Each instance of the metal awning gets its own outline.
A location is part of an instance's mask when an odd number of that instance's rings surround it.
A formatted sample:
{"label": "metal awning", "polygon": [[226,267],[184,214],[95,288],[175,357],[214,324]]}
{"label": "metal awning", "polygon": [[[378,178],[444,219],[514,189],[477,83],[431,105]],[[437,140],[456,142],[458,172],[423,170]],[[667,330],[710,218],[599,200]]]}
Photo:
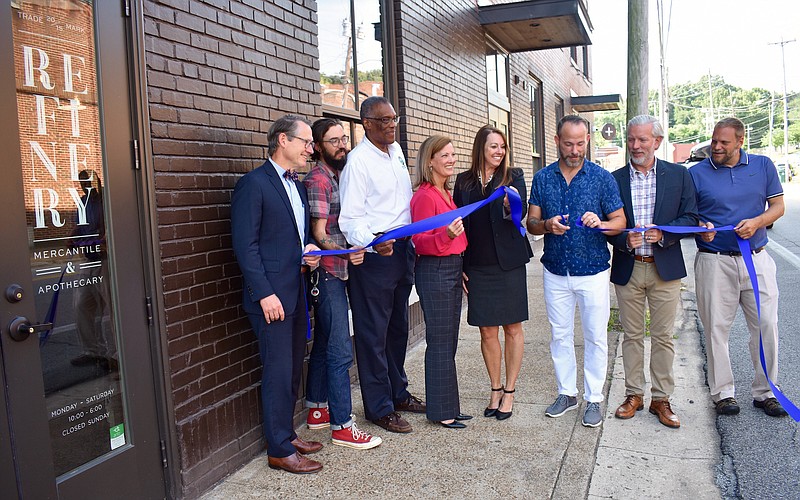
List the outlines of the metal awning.
{"label": "metal awning", "polygon": [[611,94],[607,95],[601,95],[583,96],[571,97],[571,108],[577,112],[592,112],[599,111],[616,110],[620,109],[621,98],[621,94]]}
{"label": "metal awning", "polygon": [[589,34],[591,25],[582,0],[529,0],[527,1],[479,6],[478,10],[480,22],[488,34],[510,52],[520,52],[561,47],[591,45]]}

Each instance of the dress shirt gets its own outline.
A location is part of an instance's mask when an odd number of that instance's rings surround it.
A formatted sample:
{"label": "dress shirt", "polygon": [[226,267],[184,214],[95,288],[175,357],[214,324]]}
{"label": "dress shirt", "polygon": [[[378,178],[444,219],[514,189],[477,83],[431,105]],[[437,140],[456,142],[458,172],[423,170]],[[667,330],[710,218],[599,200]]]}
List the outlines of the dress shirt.
{"label": "dress shirt", "polygon": [[[653,167],[645,173],[643,173],[635,168],[629,163],[632,205],[634,217],[634,224],[642,226],[653,223],[656,198],[656,189],[657,177],[656,173],[657,161],[654,161]],[[636,255],[649,256],[653,255],[653,245],[647,242],[643,239],[642,245],[634,251]]]}
{"label": "dress shirt", "polygon": [[407,165],[401,148],[397,142],[390,144],[388,154],[380,150],[365,137],[348,155],[346,166],[340,178],[341,210],[339,225],[348,242],[354,246],[366,246],[380,233],[411,223],[410,202],[413,194]]}
{"label": "dress shirt", "polygon": [[562,276],[585,276],[594,275],[609,268],[609,260],[610,256],[605,235],[600,231],[590,230],[576,226],[576,221],[589,210],[602,218],[623,207],[617,183],[611,174],[595,163],[585,160],[583,165],[568,185],[560,170],[557,161],[540,170],[534,175],[529,203],[541,208],[542,220],[561,215],[569,215],[567,222],[571,228],[562,235],[545,234],[544,252],[540,261],[549,272]]}
{"label": "dress shirt", "polygon": [[[462,254],[467,246],[467,240],[465,232],[453,239],[449,237],[445,226],[411,236],[418,255],[437,256],[446,256]],[[412,219],[416,222],[457,208],[450,193],[448,191],[446,199],[434,185],[424,182],[413,196],[410,203]]]}
{"label": "dress shirt", "polygon": [[[307,190],[311,218],[326,220],[326,232],[332,242],[344,248],[348,247],[347,242],[339,227],[340,201],[338,177],[332,168],[322,162],[318,161],[305,177],[303,182]],[[342,280],[348,280],[347,266],[349,261],[338,256],[322,256],[321,265],[325,271]]]}
{"label": "dress shirt", "polygon": [[301,242],[305,240],[305,208],[300,197],[295,181],[285,178],[283,175],[286,170],[280,166],[270,158],[270,162],[274,167],[283,185],[291,204],[299,235]]}
{"label": "dress shirt", "polygon": [[[747,153],[740,149],[740,159],[736,166],[730,167],[715,164],[709,157],[688,169],[696,187],[699,222],[711,222],[717,227],[728,225],[737,225],[741,220],[756,217],[763,213],[768,199],[783,195],[783,191],[776,168],[769,157]],[[719,252],[739,251],[735,233],[731,231],[717,232],[712,242],[704,242],[699,235],[695,238],[698,248]],[[766,228],[761,227],[750,239],[751,247],[755,249],[766,245],[768,241]]]}

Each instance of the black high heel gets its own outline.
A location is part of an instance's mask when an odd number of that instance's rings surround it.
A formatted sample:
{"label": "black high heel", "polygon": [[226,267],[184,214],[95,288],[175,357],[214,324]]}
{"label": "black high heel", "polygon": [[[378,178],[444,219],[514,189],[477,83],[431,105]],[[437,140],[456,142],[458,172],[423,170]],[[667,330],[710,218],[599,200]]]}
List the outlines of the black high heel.
{"label": "black high heel", "polygon": [[[513,411],[504,412],[499,410],[499,406],[498,408],[495,412],[495,416],[497,420],[504,420],[510,418],[512,415]],[[503,389],[504,394],[510,394],[515,393],[516,389],[514,389],[510,391]],[[502,404],[502,400],[501,398],[501,403],[499,404]]]}
{"label": "black high heel", "polygon": [[[498,408],[488,408],[490,407],[485,408],[484,413],[484,417],[494,417],[499,407],[498,405]],[[504,391],[504,386],[499,387],[501,388],[491,388],[491,391],[495,392]]]}

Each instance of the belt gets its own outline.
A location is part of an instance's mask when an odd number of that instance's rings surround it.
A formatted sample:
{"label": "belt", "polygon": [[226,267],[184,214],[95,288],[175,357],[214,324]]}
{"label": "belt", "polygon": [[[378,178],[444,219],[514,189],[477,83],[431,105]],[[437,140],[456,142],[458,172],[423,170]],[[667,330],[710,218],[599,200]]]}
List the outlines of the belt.
{"label": "belt", "polygon": [[[743,254],[738,251],[715,251],[703,248],[699,248],[698,251],[703,253],[707,253],[719,255],[734,256],[740,256]],[[758,254],[766,248],[764,246],[751,250],[751,254]]]}
{"label": "belt", "polygon": [[652,263],[654,262],[654,258],[655,257],[651,256],[634,255],[634,259],[637,261],[648,263]]}

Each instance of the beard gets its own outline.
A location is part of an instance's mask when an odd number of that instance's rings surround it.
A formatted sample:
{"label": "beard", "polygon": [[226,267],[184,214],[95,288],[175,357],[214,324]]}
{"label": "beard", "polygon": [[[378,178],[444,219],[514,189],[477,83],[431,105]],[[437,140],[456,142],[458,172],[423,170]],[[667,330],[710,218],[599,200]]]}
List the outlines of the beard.
{"label": "beard", "polygon": [[[326,164],[332,168],[337,171],[342,171],[346,164],[347,159],[347,155],[346,150],[344,156],[340,159],[336,159],[335,157],[328,155],[326,151],[321,151],[321,158]],[[336,152],[338,154],[342,149]]]}
{"label": "beard", "polygon": [[568,156],[563,156],[562,154],[561,158],[568,167],[573,168],[577,168],[582,166],[585,158],[585,156],[581,156],[577,158],[573,158]]}

